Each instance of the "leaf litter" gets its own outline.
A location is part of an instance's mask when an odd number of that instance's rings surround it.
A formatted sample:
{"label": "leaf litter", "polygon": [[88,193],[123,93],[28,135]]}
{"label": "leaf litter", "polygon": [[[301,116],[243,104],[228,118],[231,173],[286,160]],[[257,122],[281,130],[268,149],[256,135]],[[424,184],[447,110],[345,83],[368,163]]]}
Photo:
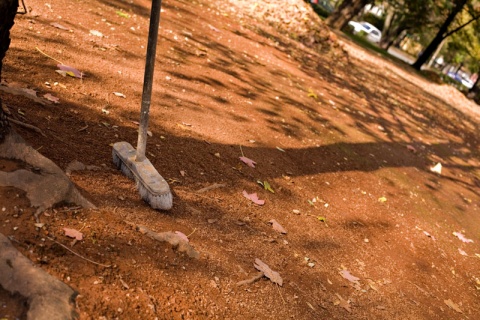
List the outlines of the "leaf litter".
{"label": "leaf litter", "polygon": [[471,239],[466,238],[462,233],[458,232],[453,232],[454,237],[455,236],[460,240],[466,243],[472,243],[475,242]]}
{"label": "leaf litter", "polygon": [[358,285],[360,284],[359,282],[360,278],[354,276],[349,272],[351,271],[345,270],[341,270],[340,273],[341,276],[347,280],[353,283]]}
{"label": "leaf litter", "polygon": [[242,156],[238,158],[242,161],[242,162],[246,164],[250,167],[255,168],[255,166],[257,163],[255,161],[244,156]]}
{"label": "leaf litter", "polygon": [[71,238],[73,238],[79,241],[83,240],[83,234],[79,231],[74,229],[68,228],[64,228],[65,234],[67,236]]}
{"label": "leaf litter", "polygon": [[257,193],[248,194],[244,189],[243,192],[243,196],[258,205],[263,205],[265,204],[265,200],[260,200],[258,197]]}
{"label": "leaf litter", "polygon": [[268,278],[273,282],[281,286],[283,285],[283,280],[278,272],[274,271],[266,264],[259,259],[257,257],[255,260],[254,267],[258,270],[262,272]]}
{"label": "leaf litter", "polygon": [[287,231],[274,219],[270,220],[269,223],[271,223],[274,230],[278,232],[283,234],[287,234]]}

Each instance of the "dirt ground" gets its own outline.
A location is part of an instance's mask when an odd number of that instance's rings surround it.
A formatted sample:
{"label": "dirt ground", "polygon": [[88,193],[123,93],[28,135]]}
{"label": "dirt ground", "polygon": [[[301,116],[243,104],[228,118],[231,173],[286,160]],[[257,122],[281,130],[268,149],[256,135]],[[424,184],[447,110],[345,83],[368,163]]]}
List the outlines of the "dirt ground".
{"label": "dirt ground", "polygon": [[[60,101],[43,105],[23,96],[0,92],[13,118],[38,127],[45,135],[17,125],[12,125],[32,146],[64,169],[74,160],[100,169],[73,172],[70,179],[99,209],[87,210],[65,203],[43,213],[38,225],[23,191],[11,188],[0,188],[0,232],[10,237],[14,245],[38,266],[78,290],[77,309],[81,319],[480,319],[480,109],[454,88],[429,82],[405,66],[361,49],[338,34],[330,34],[323,52],[313,51],[228,2],[215,0],[163,1],[147,156],[173,189],[175,207],[169,212],[154,211],[139,198],[134,183],[114,168],[111,158],[112,144],[118,141],[136,142],[148,27],[149,2],[144,0],[26,1],[30,14],[18,15],[4,66],[4,86],[36,90],[38,98],[50,93]],[[176,251],[169,244],[153,240],[135,229],[141,224],[156,232],[175,231],[183,232],[200,255],[198,260]],[[0,290],[0,319],[25,318],[25,301]],[[259,258],[284,279],[281,287],[265,277],[248,284],[237,284],[258,275],[253,263]],[[82,79],[59,75],[55,59],[86,74]],[[65,234],[64,227],[83,232],[83,240],[73,243]],[[0,171],[16,170],[26,164],[2,159]],[[256,193],[266,204],[259,206],[243,196],[242,192]],[[242,155],[257,162],[253,169],[239,160]],[[288,232],[284,235],[271,227],[274,219]],[[440,175],[429,170],[439,162],[443,166]],[[240,6],[250,5],[255,12],[255,1],[238,2]],[[267,182],[275,193],[270,192],[256,181]]]}

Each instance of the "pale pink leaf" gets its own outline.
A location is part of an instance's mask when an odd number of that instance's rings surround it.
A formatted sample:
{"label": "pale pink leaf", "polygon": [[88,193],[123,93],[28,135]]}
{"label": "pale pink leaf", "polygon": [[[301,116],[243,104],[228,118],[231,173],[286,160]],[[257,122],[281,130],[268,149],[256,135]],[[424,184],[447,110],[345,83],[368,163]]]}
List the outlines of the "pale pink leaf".
{"label": "pale pink leaf", "polygon": [[48,100],[55,103],[59,103],[59,98],[55,97],[49,93],[48,93],[43,96],[43,97]]}
{"label": "pale pink leaf", "polygon": [[341,276],[349,281],[353,283],[359,284],[359,282],[360,278],[354,276],[347,270],[344,270],[340,271]]}
{"label": "pale pink leaf", "polygon": [[69,237],[74,238],[79,241],[83,239],[83,234],[81,232],[74,229],[66,228],[64,228],[65,234],[65,235]]}
{"label": "pale pink leaf", "polygon": [[257,193],[248,194],[244,189],[243,193],[244,197],[245,197],[253,202],[258,205],[263,205],[265,204],[265,200],[260,200],[258,197]]}
{"label": "pale pink leaf", "polygon": [[61,70],[66,72],[66,74],[77,78],[81,78],[83,77],[83,73],[76,69],[67,65],[59,64],[56,66]]}
{"label": "pale pink leaf", "polygon": [[283,234],[286,234],[287,232],[277,221],[273,219],[274,220],[270,220],[269,223],[271,223],[274,230]]}
{"label": "pale pink leaf", "polygon": [[284,285],[283,284],[283,280],[279,274],[278,272],[274,271],[266,264],[259,259],[257,257],[255,260],[254,267],[258,270],[264,273],[264,275],[268,278],[273,282],[278,284],[280,286]]}
{"label": "pale pink leaf", "polygon": [[423,231],[423,232],[426,236],[431,238],[431,239],[435,241],[436,240],[435,237],[430,234],[426,231]]}
{"label": "pale pink leaf", "polygon": [[468,256],[468,254],[464,251],[462,249],[458,248],[459,253],[464,256]]}
{"label": "pale pink leaf", "polygon": [[458,232],[453,232],[454,237],[455,236],[462,241],[466,243],[470,243],[471,241],[471,243],[475,242],[471,239],[467,239],[462,233]]}
{"label": "pale pink leaf", "polygon": [[240,160],[249,166],[253,168],[255,168],[256,162],[246,157],[242,156],[243,157],[239,157]]}
{"label": "pale pink leaf", "polygon": [[175,234],[180,238],[186,242],[189,242],[189,240],[187,236],[183,233],[179,231],[175,231]]}
{"label": "pale pink leaf", "polygon": [[70,29],[58,23],[54,22],[53,22],[51,23],[50,24],[50,25],[56,28],[63,30],[69,31]]}
{"label": "pale pink leaf", "polygon": [[412,152],[415,153],[417,152],[416,148],[411,145],[407,145],[407,149]]}

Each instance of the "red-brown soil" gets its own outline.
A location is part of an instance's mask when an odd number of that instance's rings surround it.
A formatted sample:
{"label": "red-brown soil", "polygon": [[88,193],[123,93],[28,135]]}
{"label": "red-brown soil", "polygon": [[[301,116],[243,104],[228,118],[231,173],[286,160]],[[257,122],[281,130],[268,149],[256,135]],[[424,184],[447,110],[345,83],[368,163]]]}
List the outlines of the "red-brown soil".
{"label": "red-brown soil", "polygon": [[[454,88],[430,83],[408,67],[366,51],[333,32],[321,54],[283,35],[228,3],[215,0],[184,1],[168,0],[163,2],[148,146],[148,158],[169,182],[174,194],[174,208],[168,212],[154,211],[140,199],[133,183],[114,168],[111,159],[112,143],[125,140],[135,145],[142,87],[149,12],[149,1],[26,1],[32,13],[17,16],[2,76],[8,85],[37,90],[40,97],[50,92],[60,103],[43,106],[27,98],[0,93],[14,118],[42,129],[46,136],[19,126],[13,126],[31,145],[64,169],[73,160],[103,168],[99,171],[77,171],[70,178],[88,199],[98,205],[98,210],[82,210],[71,204],[63,204],[39,216],[44,226],[37,229],[28,201],[20,190],[0,187],[0,232],[11,238],[15,246],[38,266],[78,290],[77,308],[82,319],[480,319],[480,213],[479,108]],[[157,232],[178,230],[189,236],[191,245],[202,254],[197,261],[136,231],[134,225],[144,225]],[[282,288],[265,278],[251,284],[235,285],[258,274],[253,262],[258,257],[284,278]],[[0,290],[0,316],[9,320],[21,315],[23,303]],[[87,74],[83,80],[56,74],[56,62],[35,49]],[[82,231],[85,239],[74,244],[64,234],[65,227]],[[265,206],[256,206],[242,195],[243,189],[266,200]],[[268,222],[275,218],[289,233],[279,235]],[[2,170],[12,170],[25,164],[1,161]],[[256,168],[247,167],[238,158],[243,155],[257,162]],[[64,249],[50,238],[88,259],[111,267],[96,265]],[[354,284],[339,273],[346,270],[360,279]],[[265,191],[256,181],[268,181],[276,193]],[[438,161],[444,166],[441,175],[429,171]],[[460,232],[474,243],[464,243],[451,233]],[[199,194],[197,190],[215,184],[225,185]],[[55,22],[69,28],[70,32],[50,26]],[[90,35],[90,30],[100,31],[105,37]],[[115,13],[120,11],[130,14],[129,19]]]}

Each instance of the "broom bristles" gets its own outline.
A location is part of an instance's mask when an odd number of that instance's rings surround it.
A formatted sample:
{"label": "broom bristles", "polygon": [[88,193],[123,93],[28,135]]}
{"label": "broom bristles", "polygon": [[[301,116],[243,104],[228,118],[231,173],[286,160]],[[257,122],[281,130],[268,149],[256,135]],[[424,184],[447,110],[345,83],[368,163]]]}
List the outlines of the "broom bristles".
{"label": "broom bristles", "polygon": [[148,159],[140,162],[135,162],[135,150],[131,145],[126,142],[119,142],[114,144],[112,153],[113,161],[117,168],[126,176],[134,180],[135,180],[137,189],[142,199],[149,204],[152,208],[162,210],[168,210],[172,208],[173,204],[173,197],[167,182],[163,178],[155,169]]}

